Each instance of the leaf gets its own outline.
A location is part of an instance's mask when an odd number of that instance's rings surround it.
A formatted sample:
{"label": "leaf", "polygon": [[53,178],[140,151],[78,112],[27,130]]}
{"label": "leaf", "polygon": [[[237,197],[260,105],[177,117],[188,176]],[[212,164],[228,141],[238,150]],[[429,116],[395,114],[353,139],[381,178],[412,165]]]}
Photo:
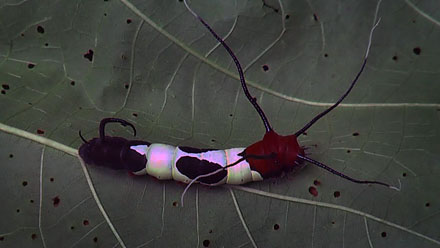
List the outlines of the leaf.
{"label": "leaf", "polygon": [[[186,196],[185,206],[181,208],[179,199],[185,185],[88,166],[89,178],[75,152],[81,144],[78,129],[88,139],[97,136],[98,123],[104,117],[115,116],[129,120],[137,127],[139,139],[176,145],[220,148],[248,146],[262,138],[264,129],[258,116],[243,94],[231,59],[180,1],[9,1],[0,4],[0,103],[1,193],[4,199],[1,209],[0,247],[87,247],[92,246],[165,247],[436,247],[440,245],[439,222],[440,129],[439,38],[440,28],[437,1],[384,1],[377,12],[382,21],[375,32],[367,66],[354,90],[342,104],[300,137],[301,144],[310,147],[311,157],[356,178],[383,181],[392,184],[402,183],[402,190],[398,192],[379,186],[357,185],[310,165],[295,174],[237,187],[213,187],[193,186]],[[304,2],[298,1],[198,1],[189,3],[228,43],[243,65],[251,92],[258,100],[275,129],[285,135],[295,132],[314,116],[329,106],[343,93],[358,71],[366,48],[377,5],[375,1]],[[131,138],[131,130],[114,124],[107,131],[113,135]],[[317,197],[308,192],[310,187],[316,188]]]}

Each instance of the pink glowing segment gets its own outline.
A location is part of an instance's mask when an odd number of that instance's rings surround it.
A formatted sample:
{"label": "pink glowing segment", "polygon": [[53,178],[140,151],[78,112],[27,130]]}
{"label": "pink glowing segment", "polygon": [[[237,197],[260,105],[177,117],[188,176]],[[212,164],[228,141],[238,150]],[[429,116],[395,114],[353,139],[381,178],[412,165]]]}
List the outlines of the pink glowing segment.
{"label": "pink glowing segment", "polygon": [[153,176],[161,180],[172,179],[172,169],[174,162],[174,155],[176,148],[172,146],[163,144],[153,144],[149,147],[147,155],[148,161],[147,160],[146,170],[148,174]]}

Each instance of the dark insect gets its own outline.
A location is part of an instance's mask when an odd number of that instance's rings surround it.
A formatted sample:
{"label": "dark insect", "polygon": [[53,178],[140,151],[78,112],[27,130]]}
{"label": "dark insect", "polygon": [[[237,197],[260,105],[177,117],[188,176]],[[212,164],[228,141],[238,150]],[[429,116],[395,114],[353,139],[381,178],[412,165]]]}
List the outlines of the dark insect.
{"label": "dark insect", "polygon": [[371,29],[367,51],[359,71],[347,90],[333,105],[316,116],[302,128],[292,135],[283,136],[276,133],[271,126],[265,114],[254,97],[249,93],[241,66],[236,56],[229,47],[212,29],[204,20],[191,10],[185,0],[184,2],[188,9],[209,31],[223,46],[231,56],[237,68],[242,88],[247,98],[259,115],[266,129],[263,139],[245,148],[233,148],[222,150],[174,146],[137,140],[129,140],[119,137],[105,136],[105,127],[107,123],[117,122],[125,126],[130,126],[136,136],[136,130],[132,124],[124,120],[116,118],[106,118],[101,121],[99,129],[100,136],[89,141],[80,136],[84,143],[79,149],[79,153],[82,159],[87,163],[119,170],[123,169],[131,172],[136,175],[148,174],[162,180],[171,179],[189,184],[187,188],[195,182],[213,186],[221,184],[242,184],[253,181],[258,181],[272,177],[277,177],[284,173],[290,172],[300,167],[306,162],[316,165],[336,175],[356,183],[365,184],[379,184],[397,190],[399,189],[384,182],[355,179],[333,169],[322,163],[310,158],[305,155],[304,148],[299,145],[297,138],[308,130],[312,125],[339,105],[350,92],[358,80],[366,64],[373,31],[377,27],[378,21]]}

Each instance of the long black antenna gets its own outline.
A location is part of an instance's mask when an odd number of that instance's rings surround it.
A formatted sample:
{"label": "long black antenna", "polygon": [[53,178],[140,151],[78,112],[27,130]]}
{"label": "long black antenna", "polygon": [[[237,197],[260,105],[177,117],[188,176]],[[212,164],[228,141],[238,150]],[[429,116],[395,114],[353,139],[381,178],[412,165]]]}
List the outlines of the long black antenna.
{"label": "long black antenna", "polygon": [[194,16],[206,27],[215,38],[218,42],[219,41],[222,45],[227,51],[232,58],[237,68],[243,90],[247,98],[256,110],[258,112],[267,132],[271,131],[273,129],[272,128],[264,112],[261,108],[257,102],[256,98],[251,95],[248,89],[245,79],[243,71],[238,59],[230,48],[221,37],[219,37],[213,29],[198,15],[190,8],[186,1],[187,0],[184,0],[184,3],[187,8],[191,13]]}
{"label": "long black antenna", "polygon": [[358,184],[377,184],[385,186],[395,190],[401,191],[399,190],[401,189],[382,182],[376,181],[360,180],[352,178],[340,172],[335,170],[324,164],[318,161],[312,159],[308,157],[298,154],[298,158],[302,160],[306,161],[322,168],[338,176]]}
{"label": "long black antenna", "polygon": [[371,47],[372,39],[373,32],[378,25],[380,21],[380,17],[379,19],[375,24],[370,31],[369,40],[365,56],[362,64],[360,69],[355,78],[352,82],[350,86],[343,95],[339,98],[337,102],[327,109],[316,116],[302,128],[295,133],[296,138],[297,137],[302,134],[308,129],[317,121],[339,105],[345,98],[350,92],[355,85],[363,71],[365,67],[369,53],[370,47]]}

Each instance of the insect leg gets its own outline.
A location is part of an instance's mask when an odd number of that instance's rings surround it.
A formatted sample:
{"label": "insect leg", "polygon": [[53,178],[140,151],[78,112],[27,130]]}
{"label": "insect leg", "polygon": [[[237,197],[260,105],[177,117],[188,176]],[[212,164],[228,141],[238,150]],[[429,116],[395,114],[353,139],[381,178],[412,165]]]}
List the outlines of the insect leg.
{"label": "insect leg", "polygon": [[358,184],[376,184],[385,186],[392,189],[397,190],[399,191],[400,189],[394,186],[389,185],[389,184],[377,181],[359,180],[348,176],[338,171],[337,171],[322,163],[307,157],[300,154],[297,154],[298,158],[302,160],[306,161],[322,168],[332,173],[333,174]]}
{"label": "insect leg", "polygon": [[350,92],[355,85],[363,71],[365,67],[369,53],[372,41],[373,32],[378,25],[380,21],[380,17],[379,19],[375,24],[370,31],[369,40],[365,56],[363,62],[359,71],[352,82],[349,87],[346,91],[338,100],[338,101],[328,108],[316,116],[302,128],[295,133],[296,138],[297,137],[302,134],[308,129],[317,121],[339,105],[345,98]]}
{"label": "insect leg", "polygon": [[104,141],[105,137],[105,128],[106,124],[110,123],[114,123],[117,122],[124,126],[130,126],[133,130],[134,136],[136,136],[136,130],[133,124],[132,124],[125,120],[118,118],[105,118],[101,120],[99,128],[100,137],[101,141]]}
{"label": "insect leg", "polygon": [[79,135],[83,142],[87,144],[88,144],[90,143],[86,140],[85,139],[82,135],[81,132],[81,130],[79,130]]}

